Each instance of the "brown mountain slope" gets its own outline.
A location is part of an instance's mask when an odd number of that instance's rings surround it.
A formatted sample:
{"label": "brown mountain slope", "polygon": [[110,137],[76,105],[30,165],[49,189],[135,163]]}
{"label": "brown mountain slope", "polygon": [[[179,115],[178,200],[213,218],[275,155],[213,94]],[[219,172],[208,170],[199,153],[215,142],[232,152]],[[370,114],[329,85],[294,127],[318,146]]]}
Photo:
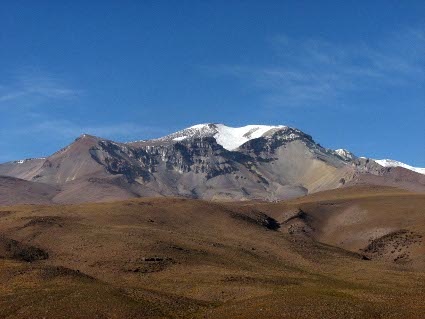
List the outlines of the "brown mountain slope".
{"label": "brown mountain slope", "polygon": [[5,163],[0,164],[0,176],[9,176],[30,181],[37,173],[43,165],[45,158],[40,158],[36,159],[30,159]]}
{"label": "brown mountain slope", "polygon": [[[365,259],[369,251],[352,252],[326,244],[320,244],[317,239],[341,245],[341,233],[350,233],[356,241],[349,248],[357,251],[357,242],[361,248],[364,243],[356,239],[358,228],[374,227],[374,209],[387,200],[405,213],[403,228],[420,234],[423,230],[422,214],[424,195],[415,195],[394,189],[348,188],[313,195],[288,202],[274,203],[215,203],[197,200],[169,198],[165,199],[135,199],[121,202],[73,205],[37,206],[17,206],[0,208],[0,252],[6,258],[0,259],[0,317],[19,318],[65,317],[70,314],[83,318],[101,317],[112,318],[130,317],[153,318],[299,318],[418,318],[424,311],[425,271],[412,249],[408,261],[400,263],[384,258]],[[363,226],[339,233],[338,229],[348,223],[344,212],[354,205],[370,211],[360,216],[366,220]],[[395,207],[390,219],[379,210],[376,215],[383,227],[391,228],[398,222]],[[291,217],[294,209],[306,209],[305,216]],[[338,206],[336,210],[315,211],[320,208]],[[29,256],[34,260],[30,263],[22,261]],[[382,238],[385,243],[392,238]],[[415,219],[419,226],[414,229]],[[342,221],[338,221],[339,211]]]}
{"label": "brown mountain slope", "polygon": [[0,176],[0,205],[12,205],[17,203],[26,204],[44,204],[51,203],[54,196],[59,193],[60,190],[56,187],[41,183],[30,182],[28,181],[16,178],[4,176]]}
{"label": "brown mountain slope", "polygon": [[425,192],[425,175],[417,173],[402,167],[388,167],[381,170],[380,174],[376,175],[369,173],[365,173],[355,174],[351,180],[348,180],[346,186],[361,185],[368,185],[385,186],[401,188],[407,190],[415,192]]}
{"label": "brown mountain slope", "polygon": [[31,179],[35,181],[51,184],[63,184],[85,177],[90,177],[105,176],[103,166],[93,160],[91,153],[91,149],[98,143],[99,139],[95,137],[87,135],[82,135],[71,144],[45,159],[44,163],[34,174]]}

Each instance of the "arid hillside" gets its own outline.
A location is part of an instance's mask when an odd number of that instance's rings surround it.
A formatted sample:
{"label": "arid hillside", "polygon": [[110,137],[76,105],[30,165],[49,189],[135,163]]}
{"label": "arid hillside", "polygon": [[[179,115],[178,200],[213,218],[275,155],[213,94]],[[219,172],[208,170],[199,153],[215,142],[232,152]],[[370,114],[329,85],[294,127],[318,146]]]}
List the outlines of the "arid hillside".
{"label": "arid hillside", "polygon": [[385,260],[401,267],[425,269],[425,247],[423,239],[425,235],[425,195],[421,193],[413,193],[390,187],[364,186],[357,186],[322,192],[292,200],[276,203],[251,203],[243,205],[249,209],[253,207],[276,219],[280,223],[282,232],[297,233],[320,242],[363,254],[366,258]]}
{"label": "arid hillside", "polygon": [[348,188],[318,193],[290,201],[274,203],[258,202],[223,203],[175,198],[135,199],[119,202],[70,205],[36,205],[2,206],[0,212],[0,318],[319,318],[420,318],[425,311],[423,303],[425,296],[424,242],[425,228],[425,196],[396,189],[369,186]]}

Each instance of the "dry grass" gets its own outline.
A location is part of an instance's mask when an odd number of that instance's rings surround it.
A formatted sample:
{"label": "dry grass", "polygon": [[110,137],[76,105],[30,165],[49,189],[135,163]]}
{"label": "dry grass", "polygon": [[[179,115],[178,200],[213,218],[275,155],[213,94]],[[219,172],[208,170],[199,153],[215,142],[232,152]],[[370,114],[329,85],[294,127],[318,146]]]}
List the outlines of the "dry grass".
{"label": "dry grass", "polygon": [[[393,189],[352,188],[316,194],[287,202],[275,203],[214,203],[203,201],[179,199],[141,199],[110,203],[47,206],[27,205],[0,208],[0,234],[21,243],[23,248],[36,247],[48,252],[49,258],[28,263],[20,260],[19,253],[0,260],[0,317],[16,318],[309,318],[420,318],[425,311],[423,303],[425,296],[425,273],[419,256],[424,244],[420,242],[417,249],[410,245],[410,258],[402,263],[383,258],[361,259],[367,252],[359,251],[356,245],[364,245],[358,239],[353,246],[340,244],[346,232],[354,238],[362,230],[375,227],[375,221],[390,229],[399,227],[420,234],[423,230],[424,203],[425,195],[414,195]],[[269,216],[283,223],[278,231]],[[292,217],[301,209],[306,215]]]}

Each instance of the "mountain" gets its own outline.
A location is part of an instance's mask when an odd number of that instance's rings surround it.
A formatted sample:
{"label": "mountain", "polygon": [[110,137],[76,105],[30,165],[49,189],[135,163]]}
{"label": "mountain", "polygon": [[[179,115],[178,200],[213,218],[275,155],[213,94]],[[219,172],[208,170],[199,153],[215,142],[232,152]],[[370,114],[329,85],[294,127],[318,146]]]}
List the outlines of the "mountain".
{"label": "mountain", "polygon": [[251,125],[235,128],[219,124],[199,124],[157,139],[121,143],[85,134],[76,139],[73,143],[46,158],[16,161],[0,165],[0,174],[32,182],[47,184],[60,190],[51,198],[52,202],[67,203],[112,200],[151,196],[178,196],[216,200],[237,200],[258,199],[272,201],[296,197],[325,190],[360,184],[394,186],[416,191],[425,191],[425,176],[403,167],[385,167],[375,160],[355,156],[347,150],[335,150],[328,149],[315,142],[311,136],[295,128],[284,126]]}
{"label": "mountain", "polygon": [[425,168],[414,167],[409,165],[395,160],[387,159],[383,159],[381,160],[375,160],[377,163],[384,167],[402,167],[407,169],[421,174],[425,174]]}

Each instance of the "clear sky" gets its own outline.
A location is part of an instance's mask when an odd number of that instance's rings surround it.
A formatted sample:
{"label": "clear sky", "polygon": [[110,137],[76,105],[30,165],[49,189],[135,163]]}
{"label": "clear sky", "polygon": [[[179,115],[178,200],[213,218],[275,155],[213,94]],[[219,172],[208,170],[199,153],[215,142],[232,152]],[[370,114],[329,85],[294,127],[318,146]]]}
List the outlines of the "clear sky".
{"label": "clear sky", "polygon": [[425,0],[393,1],[389,0],[361,1],[231,1],[105,1],[35,1],[3,0],[0,7],[0,162],[22,158],[46,156],[71,142],[83,132],[121,141],[127,141],[157,137],[197,123],[215,122],[235,126],[250,124],[282,124],[296,127],[312,135],[321,145],[331,148],[347,148],[359,156],[396,159],[412,165],[425,167]]}

